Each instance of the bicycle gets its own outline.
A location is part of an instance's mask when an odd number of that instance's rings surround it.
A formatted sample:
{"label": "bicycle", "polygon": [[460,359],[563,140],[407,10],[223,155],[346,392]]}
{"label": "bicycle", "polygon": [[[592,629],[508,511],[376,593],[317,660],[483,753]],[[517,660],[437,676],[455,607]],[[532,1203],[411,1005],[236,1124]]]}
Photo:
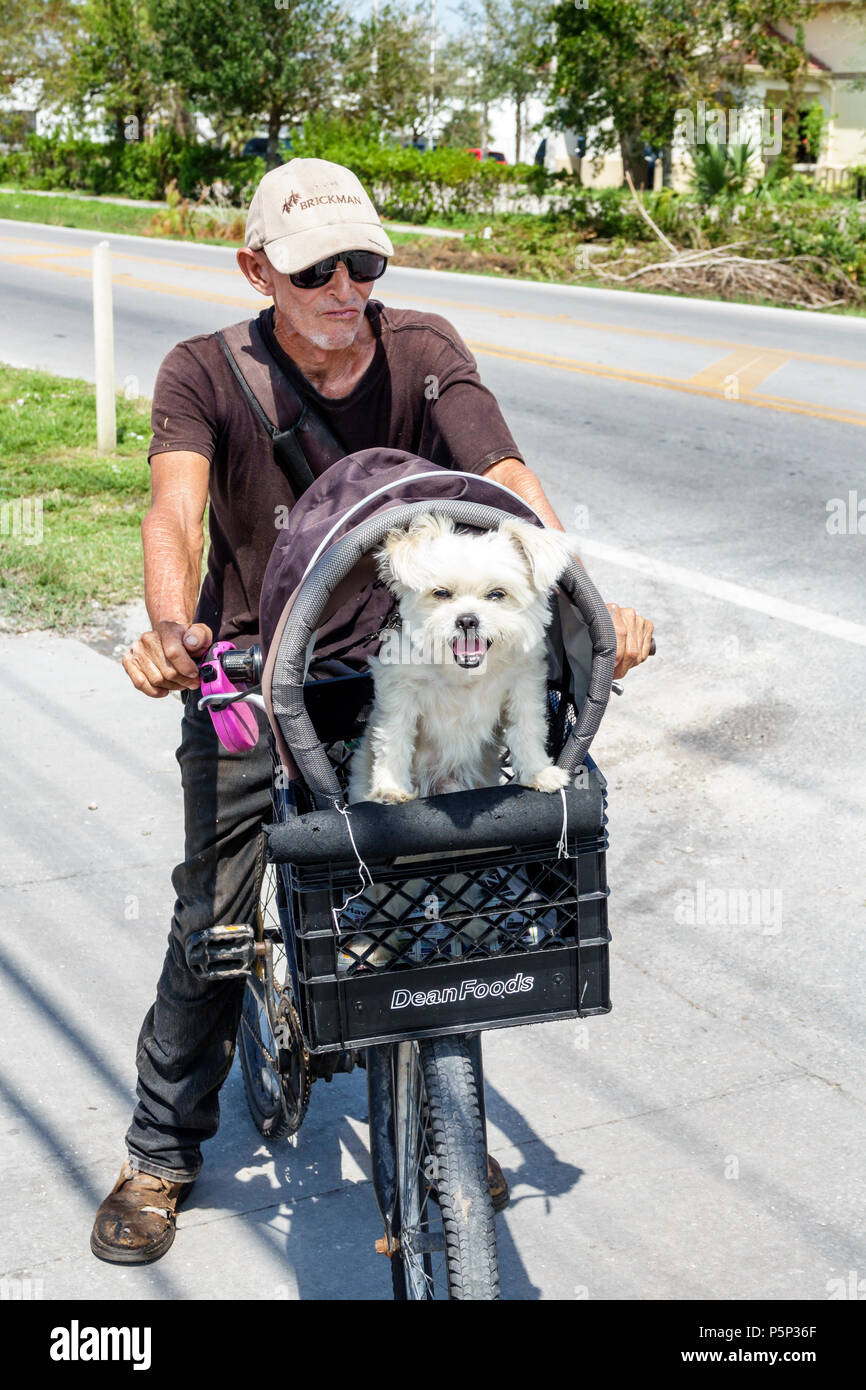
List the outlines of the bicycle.
{"label": "bicycle", "polygon": [[362,1065],[367,1069],[372,1183],[385,1230],[376,1248],[389,1258],[394,1298],[403,1300],[499,1298],[495,1218],[488,1182],[481,1035],[487,1029],[609,1012],[605,783],[586,751],[610,695],[615,639],[607,611],[582,568],[573,564],[560,583],[560,603],[580,613],[592,645],[589,695],[578,710],[562,628],[564,676],[550,688],[550,727],[559,762],[577,775],[561,798],[508,784],[393,806],[341,804],[347,769],[372,696],[371,676],[360,671],[308,683],[309,640],[334,593],[390,528],[437,506],[469,525],[496,526],[502,512],[480,503],[444,501],[384,508],[312,558],[271,647],[263,685],[260,651],[215,650],[200,704],[227,718],[238,703],[252,702],[268,710],[274,759],[274,822],[265,828],[259,908],[254,929],[214,928],[207,949],[224,972],[248,975],[238,1042],[245,1092],[253,1122],[269,1140],[294,1135],[305,1117],[313,1082]]}

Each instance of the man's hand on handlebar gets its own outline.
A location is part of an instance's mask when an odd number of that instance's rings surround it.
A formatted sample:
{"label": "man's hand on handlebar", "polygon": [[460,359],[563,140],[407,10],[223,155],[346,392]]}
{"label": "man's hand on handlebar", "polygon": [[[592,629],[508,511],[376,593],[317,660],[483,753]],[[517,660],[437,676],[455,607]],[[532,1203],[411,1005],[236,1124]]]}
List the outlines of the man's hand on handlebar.
{"label": "man's hand on handlebar", "polygon": [[173,621],[160,621],[154,630],[147,632],[134,642],[122,662],[124,669],[136,688],[152,698],[162,698],[174,690],[193,689],[200,687],[199,663],[213,643],[213,633],[206,624],[198,623],[189,626]]}
{"label": "man's hand on handlebar", "polygon": [[653,623],[637,614],[633,608],[622,608],[614,603],[608,603],[607,607],[612,619],[617,640],[616,665],[614,671],[614,680],[624,676],[629,670],[645,661],[651,653],[652,638],[654,627]]}

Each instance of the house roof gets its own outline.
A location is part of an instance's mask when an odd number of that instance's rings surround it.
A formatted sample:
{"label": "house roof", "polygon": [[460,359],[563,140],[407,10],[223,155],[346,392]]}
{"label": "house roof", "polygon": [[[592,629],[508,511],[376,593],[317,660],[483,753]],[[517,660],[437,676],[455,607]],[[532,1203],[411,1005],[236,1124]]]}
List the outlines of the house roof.
{"label": "house roof", "polygon": [[[808,61],[807,68],[808,72],[815,74],[823,72],[832,74],[833,68],[807,49],[807,57]],[[767,25],[768,31],[785,44],[790,45],[794,42],[773,25]],[[760,68],[761,66],[754,53],[750,53],[744,59],[745,65]]]}

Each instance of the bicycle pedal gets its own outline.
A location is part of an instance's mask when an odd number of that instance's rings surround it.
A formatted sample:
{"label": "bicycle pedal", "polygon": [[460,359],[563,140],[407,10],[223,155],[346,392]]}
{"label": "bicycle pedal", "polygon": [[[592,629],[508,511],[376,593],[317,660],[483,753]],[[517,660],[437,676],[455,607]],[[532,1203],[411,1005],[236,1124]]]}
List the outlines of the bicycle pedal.
{"label": "bicycle pedal", "polygon": [[246,923],[215,926],[191,934],[186,944],[186,958],[190,969],[197,977],[205,979],[219,979],[251,974],[257,955],[257,945],[252,926]]}

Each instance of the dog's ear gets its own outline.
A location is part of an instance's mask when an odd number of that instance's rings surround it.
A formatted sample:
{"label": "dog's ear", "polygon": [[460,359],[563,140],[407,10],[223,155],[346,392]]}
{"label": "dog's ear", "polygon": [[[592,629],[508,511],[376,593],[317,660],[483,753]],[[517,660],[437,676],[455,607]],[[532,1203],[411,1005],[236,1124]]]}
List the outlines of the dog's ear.
{"label": "dog's ear", "polygon": [[454,523],[448,515],[424,514],[413,519],[408,529],[390,531],[375,556],[380,577],[392,590],[413,589],[422,585],[427,579],[421,579],[417,561],[423,558],[424,544],[454,532]]}
{"label": "dog's ear", "polygon": [[529,568],[534,587],[540,592],[547,592],[552,589],[568,565],[572,557],[569,542],[565,534],[554,529],[540,527],[515,519],[508,519],[500,526],[499,533],[511,541],[521,553]]}

